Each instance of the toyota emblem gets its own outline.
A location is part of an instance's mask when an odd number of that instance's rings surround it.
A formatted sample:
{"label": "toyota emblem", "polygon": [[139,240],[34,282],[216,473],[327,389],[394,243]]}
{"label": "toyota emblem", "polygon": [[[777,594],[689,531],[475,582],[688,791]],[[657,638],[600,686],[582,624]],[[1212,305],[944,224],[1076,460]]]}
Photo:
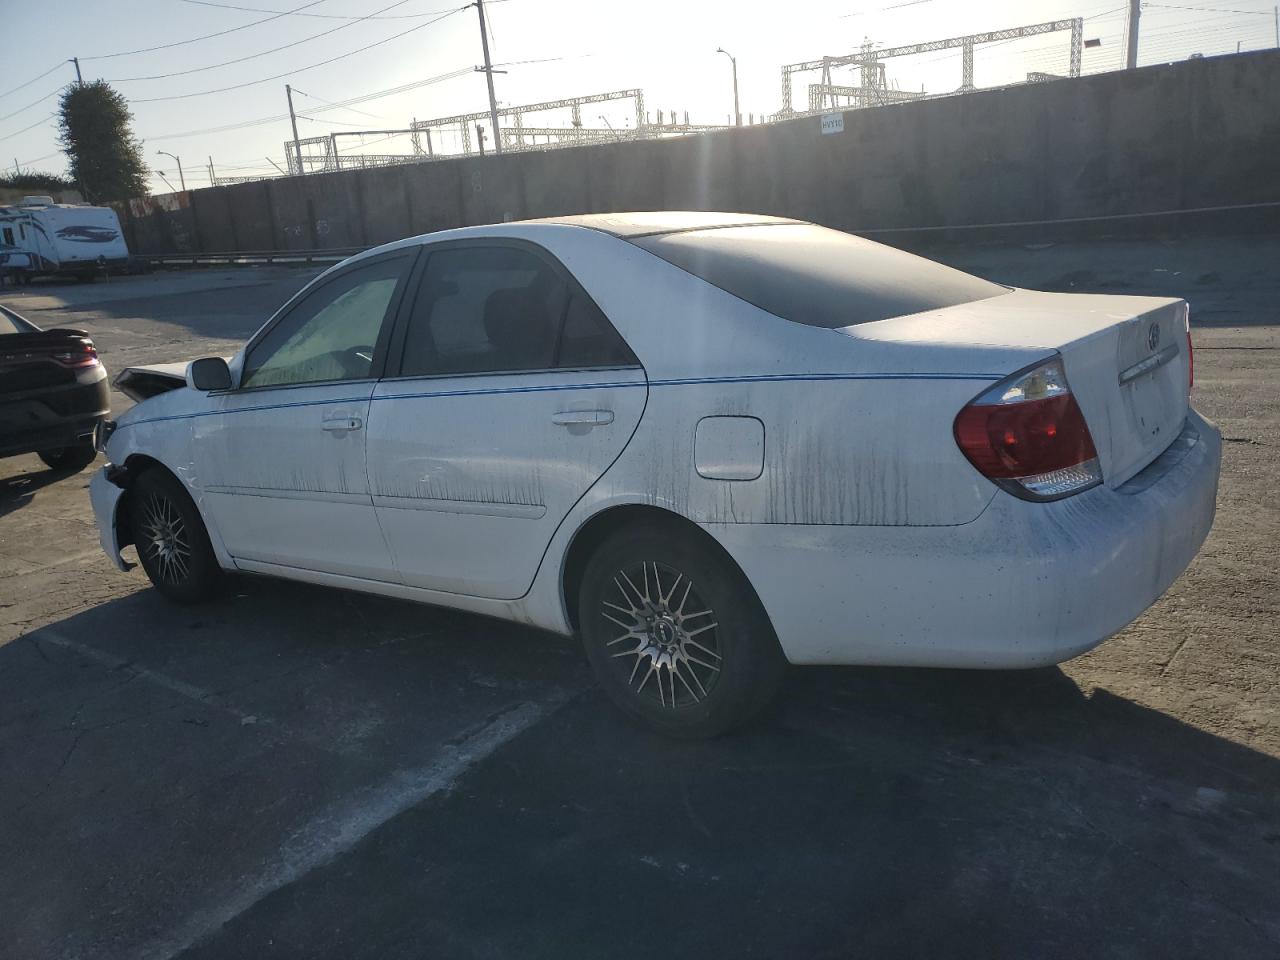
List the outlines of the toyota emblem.
{"label": "toyota emblem", "polygon": [[1158,348],[1160,340],[1160,329],[1158,323],[1152,323],[1148,329],[1147,338],[1147,344],[1149,349],[1154,352]]}

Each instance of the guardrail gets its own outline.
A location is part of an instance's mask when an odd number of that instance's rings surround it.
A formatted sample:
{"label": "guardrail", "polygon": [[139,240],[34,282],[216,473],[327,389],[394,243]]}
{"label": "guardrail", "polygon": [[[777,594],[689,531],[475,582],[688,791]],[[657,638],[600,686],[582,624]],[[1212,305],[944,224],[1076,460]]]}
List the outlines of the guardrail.
{"label": "guardrail", "polygon": [[263,264],[326,264],[335,263],[369,248],[365,247],[347,247],[316,250],[275,251],[244,251],[180,254],[136,254],[133,258],[152,267],[215,266],[258,265]]}

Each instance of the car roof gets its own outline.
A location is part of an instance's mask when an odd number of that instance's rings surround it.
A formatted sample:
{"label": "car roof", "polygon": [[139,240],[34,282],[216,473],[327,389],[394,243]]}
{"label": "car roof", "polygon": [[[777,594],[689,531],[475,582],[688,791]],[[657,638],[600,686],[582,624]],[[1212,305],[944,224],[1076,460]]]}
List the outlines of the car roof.
{"label": "car roof", "polygon": [[755,214],[689,211],[650,211],[643,212],[602,213],[551,217],[517,221],[523,224],[561,224],[589,228],[622,238],[632,238],[667,233],[738,226],[755,225],[795,224],[804,222],[791,219]]}

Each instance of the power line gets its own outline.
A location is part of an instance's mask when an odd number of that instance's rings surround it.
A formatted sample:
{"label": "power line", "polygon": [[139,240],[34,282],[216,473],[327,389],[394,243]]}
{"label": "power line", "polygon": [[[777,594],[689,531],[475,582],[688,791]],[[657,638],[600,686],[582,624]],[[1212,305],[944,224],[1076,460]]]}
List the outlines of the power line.
{"label": "power line", "polygon": [[312,18],[352,20],[373,18],[389,20],[404,19],[413,19],[433,15],[434,11],[425,13],[384,16],[371,15],[370,17],[361,17],[346,15],[301,12],[301,8],[290,11],[278,11],[269,9],[212,2],[212,0],[182,0],[182,2],[198,5],[244,12],[267,13],[277,13],[281,15],[291,15]]}
{"label": "power line", "polygon": [[0,98],[4,97],[21,90],[65,66],[68,61],[61,61],[43,73],[23,83],[0,94]]}
{"label": "power line", "polygon": [[879,13],[923,4],[925,3],[934,2],[934,0],[906,0],[908,1],[872,10],[860,11],[848,14],[841,15],[841,19],[857,17],[875,13]]}
{"label": "power line", "polygon": [[213,89],[184,94],[148,98],[134,99],[132,103],[148,103],[186,99],[239,89],[287,77],[336,62],[385,44],[435,24],[467,8],[459,7],[435,19],[400,32],[391,36],[359,48],[312,64],[275,75],[241,83]]}
{"label": "power line", "polygon": [[[115,83],[157,80],[187,75],[245,62],[295,47],[300,45],[349,28],[381,12],[402,6],[411,0],[395,0],[397,1],[365,17],[354,18],[349,22],[265,51],[209,65],[155,75],[121,78],[111,81]],[[453,11],[434,11],[434,13],[445,13]]]}
{"label": "power line", "polygon": [[25,111],[62,92],[66,85],[64,84],[54,91],[42,97],[11,113],[0,118],[0,122],[7,120]]}
{"label": "power line", "polygon": [[47,160],[60,155],[62,151],[55,151],[54,153],[48,154],[41,157],[29,160],[20,161],[20,166],[24,167]]}
{"label": "power line", "polygon": [[42,118],[29,126],[9,134],[4,135],[7,137],[15,137],[47,122],[52,119],[57,119],[57,114],[51,114],[46,117]]}
{"label": "power line", "polygon": [[[471,67],[466,67],[445,74],[358,96],[334,103],[328,106],[315,109],[312,113],[348,108],[353,104],[366,102],[402,93],[425,86],[469,75],[474,71]],[[164,134],[147,138],[148,141],[169,140],[218,133],[287,120],[289,115],[285,113],[232,124],[171,134]]]}
{"label": "power line", "polygon": [[246,29],[275,20],[279,18],[326,1],[327,0],[309,0],[311,1],[293,10],[281,12],[275,15],[235,27],[188,39],[145,48],[107,54],[79,57],[81,61],[110,59],[172,48],[226,35]]}
{"label": "power line", "polygon": [[[293,92],[327,105],[331,106],[335,105],[332,101],[313,95],[294,87]],[[369,112],[347,107],[342,108],[373,119],[384,119],[378,115]]]}
{"label": "power line", "polygon": [[1172,5],[1159,3],[1145,3],[1144,6],[1153,8],[1207,12],[1214,12],[1234,14],[1253,15],[1272,17],[1274,11],[1240,10],[1206,7]]}
{"label": "power line", "polygon": [[312,122],[334,124],[346,126],[365,126],[368,124],[357,122],[342,121],[330,119],[319,119],[296,113],[296,119],[305,120]]}

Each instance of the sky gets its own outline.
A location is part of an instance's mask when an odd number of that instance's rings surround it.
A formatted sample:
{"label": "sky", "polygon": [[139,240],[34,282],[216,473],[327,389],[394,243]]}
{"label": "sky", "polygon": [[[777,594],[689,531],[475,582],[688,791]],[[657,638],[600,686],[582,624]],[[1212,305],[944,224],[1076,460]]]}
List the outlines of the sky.
{"label": "sky", "polygon": [[[210,157],[217,177],[272,175],[285,164],[283,143],[291,137],[284,84],[293,85],[300,137],[408,127],[409,121],[484,110],[487,106],[477,11],[454,0],[140,0],[0,0],[0,34],[8,39],[0,71],[0,166],[60,172],[67,167],[56,140],[57,93],[76,76],[69,58],[79,57],[84,80],[104,78],[129,99],[155,193],[180,185],[173,154],[181,158],[187,188],[208,186]],[[1085,17],[1085,37],[1102,43],[1083,52],[1084,73],[1117,69],[1123,61],[1126,0],[504,0],[486,0],[492,61],[508,72],[494,76],[500,106],[640,87],[650,114],[688,111],[692,123],[726,123],[732,111],[732,73],[722,47],[737,58],[742,113],[760,118],[781,109],[780,65],[854,52],[866,41],[889,47],[1077,16]],[[1143,3],[1139,65],[1276,46],[1274,0],[1173,0],[1169,4]],[[1069,33],[1061,32],[977,47],[974,80],[978,88],[1018,82],[1030,71],[1067,73]],[[960,85],[959,49],[887,61],[889,84],[904,90],[951,91]],[[409,153],[408,136],[343,136],[339,147],[346,153]],[[634,122],[625,103],[583,109],[583,124],[622,127]],[[411,85],[409,89],[336,109],[331,104]],[[804,108],[805,88],[817,75],[796,76],[795,108]],[[833,82],[856,83],[854,71],[844,70]],[[565,126],[566,114],[536,121]]]}

